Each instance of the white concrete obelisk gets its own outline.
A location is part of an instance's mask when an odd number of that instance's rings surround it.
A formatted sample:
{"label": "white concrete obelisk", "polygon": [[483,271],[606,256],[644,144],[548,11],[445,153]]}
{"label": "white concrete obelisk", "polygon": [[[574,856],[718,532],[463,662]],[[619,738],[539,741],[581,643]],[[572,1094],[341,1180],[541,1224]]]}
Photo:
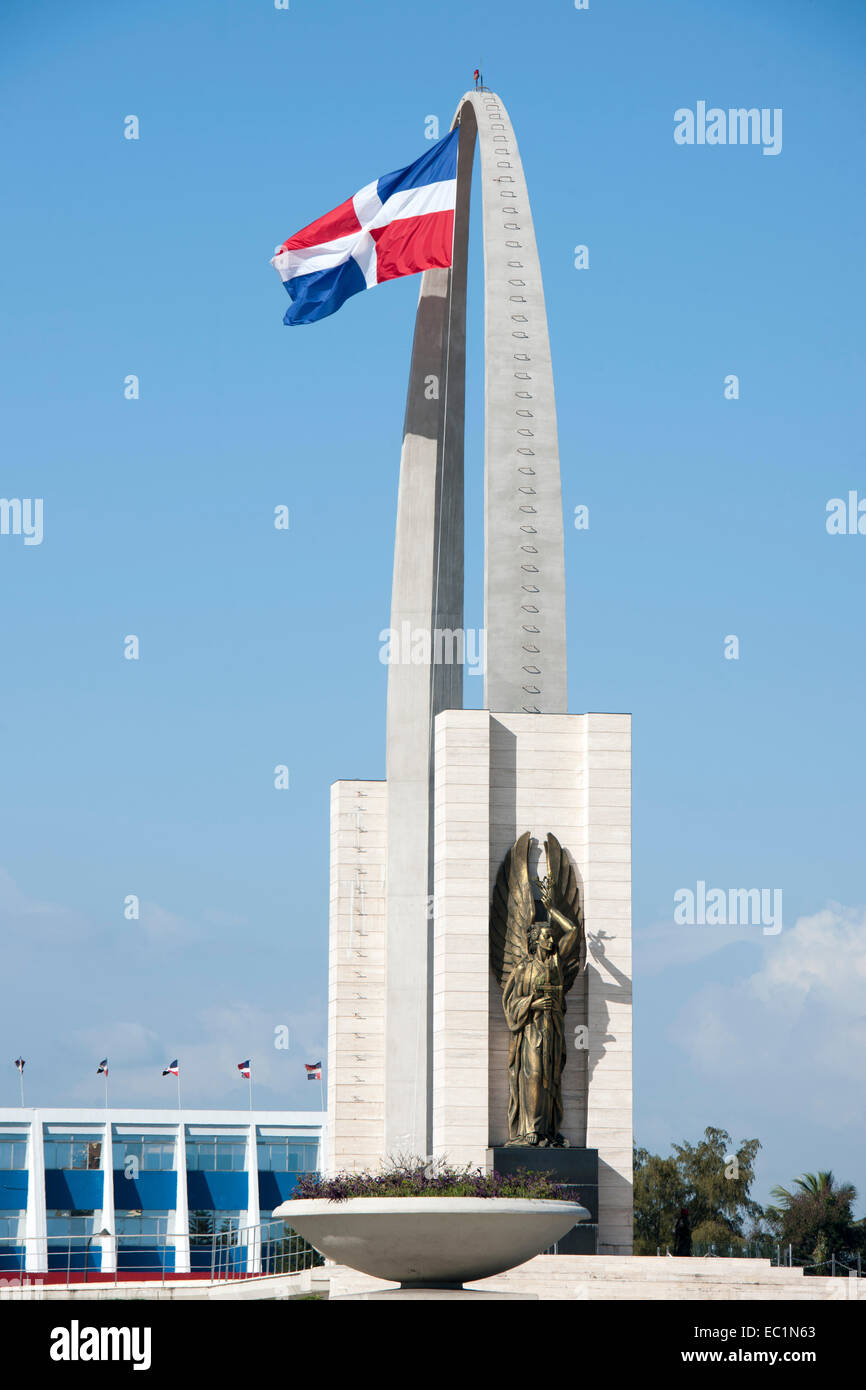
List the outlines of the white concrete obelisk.
{"label": "white concrete obelisk", "polygon": [[[468,92],[457,109],[460,134],[453,267],[422,276],[408,395],[399,485],[391,631],[429,634],[430,661],[415,661],[405,641],[389,668],[386,782],[340,782],[333,786],[329,1049],[329,1117],[333,1168],[366,1167],[387,1156],[446,1153],[456,1161],[483,1163],[486,1149],[504,1137],[507,1030],[487,958],[490,888],[502,856],[521,832],[555,833],[574,860],[583,893],[591,961],[569,1000],[568,1021],[589,1043],[571,1050],[564,1075],[565,1135],[572,1143],[599,1149],[600,1248],[624,1253],[631,1248],[630,721],[627,715],[567,715],[563,525],[554,390],[542,280],[524,174],[511,121],[495,93]],[[462,631],[465,318],[470,187],[475,139],[480,147],[485,284],[485,710],[463,711],[461,666],[445,659],[436,633]]]}

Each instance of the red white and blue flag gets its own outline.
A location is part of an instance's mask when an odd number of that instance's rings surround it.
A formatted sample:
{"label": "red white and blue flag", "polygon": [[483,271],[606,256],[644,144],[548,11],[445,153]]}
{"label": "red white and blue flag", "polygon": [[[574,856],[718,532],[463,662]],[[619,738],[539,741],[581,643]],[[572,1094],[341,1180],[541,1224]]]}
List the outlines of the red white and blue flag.
{"label": "red white and blue flag", "polygon": [[250,1079],[251,1075],[251,1064],[249,1058],[245,1061],[237,1064],[237,1067],[241,1075],[244,1079]]}
{"label": "red white and blue flag", "polygon": [[163,1071],[161,1075],[165,1076],[170,1074],[175,1076],[179,1076],[179,1067],[178,1060],[174,1059]]}
{"label": "red white and blue flag", "polygon": [[458,137],[457,128],[435,144],[414,163],[369,183],[347,201],[302,229],[278,247],[272,262],[293,302],[282,321],[289,325],[315,322],[335,312],[352,295],[383,282],[434,267],[449,267],[452,263]]}
{"label": "red white and blue flag", "polygon": [[103,1074],[107,1076],[109,1072],[109,1065],[108,1058],[104,1058],[100,1063],[97,1069],[97,1075]]}
{"label": "red white and blue flag", "polygon": [[321,1070],[322,1066],[321,1060],[313,1064],[305,1064],[305,1068],[308,1080],[313,1080],[317,1079],[321,1080],[322,1072]]}
{"label": "red white and blue flag", "polygon": [[15,1060],[15,1065],[20,1075],[23,1075],[23,1071],[25,1066],[25,1059],[20,1057]]}

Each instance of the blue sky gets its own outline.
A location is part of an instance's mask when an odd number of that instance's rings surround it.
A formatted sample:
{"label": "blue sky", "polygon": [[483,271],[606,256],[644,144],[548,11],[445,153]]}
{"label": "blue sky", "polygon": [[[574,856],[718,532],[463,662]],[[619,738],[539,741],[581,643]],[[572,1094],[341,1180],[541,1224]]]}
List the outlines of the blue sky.
{"label": "blue sky", "polygon": [[[830,1167],[866,1192],[863,1065],[866,1028],[866,886],[864,882],[864,536],[828,536],[826,502],[866,486],[863,450],[864,12],[853,0],[735,0],[723,6],[676,0],[538,4],[446,0],[434,7],[299,0],[278,12],[270,0],[90,0],[34,6],[9,0],[0,19],[3,121],[2,377],[5,415],[2,495],[45,498],[44,543],[0,536],[3,755],[0,845],[7,1104],[18,1096],[13,1057],[27,1057],[28,1102],[90,1104],[102,1099],[95,1064],[109,1051],[115,1104],[169,1100],[161,1067],[181,1055],[187,1104],[244,1104],[235,1062],[253,1056],[258,1105],[311,1105],[301,1065],[326,1050],[328,787],[337,777],[383,776],[385,675],[377,635],[387,622],[401,426],[417,283],[407,279],[357,297],[321,325],[284,329],[285,294],[267,262],[278,242],[370,180],[421,155],[429,114],[445,128],[478,60],[514,119],[529,184],[545,282],[557,389],[568,570],[570,708],[634,712],[635,1133],[655,1150],[716,1124],[763,1141],[758,1194],[806,1169]],[[467,626],[481,624],[481,226],[473,226],[469,335]],[[673,926],[673,893],[698,883],[783,890],[784,931]],[[697,104],[783,108],[783,152],[674,144],[674,111]],[[590,506],[589,531],[567,526],[576,504]],[[125,921],[122,903],[133,892],[143,904],[139,922]],[[273,530],[273,507],[290,507],[290,531]],[[141,660],[123,660],[125,635],[140,637]],[[290,790],[273,789],[274,765],[289,765]],[[277,1025],[291,1027],[289,1052],[272,1047]],[[127,374],[140,376],[140,400],[123,399]],[[574,270],[574,245],[589,246],[589,270]],[[139,116],[140,140],[123,139],[126,115]],[[740,660],[723,659],[726,635],[739,636]],[[740,399],[724,399],[727,374],[739,375]]]}

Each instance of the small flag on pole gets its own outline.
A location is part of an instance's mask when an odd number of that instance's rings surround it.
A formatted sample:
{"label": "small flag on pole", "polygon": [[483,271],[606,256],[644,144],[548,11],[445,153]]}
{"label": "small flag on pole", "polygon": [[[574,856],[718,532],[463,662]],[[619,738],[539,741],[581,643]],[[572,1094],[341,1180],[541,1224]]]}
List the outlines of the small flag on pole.
{"label": "small flag on pole", "polygon": [[108,1107],[108,1094],[109,1084],[108,1080],[109,1072],[109,1062],[106,1056],[100,1063],[97,1069],[97,1075],[104,1075],[105,1098],[106,1111]]}
{"label": "small flag on pole", "polygon": [[244,1079],[247,1079],[249,1083],[249,1102],[251,1112],[252,1110],[252,1093],[251,1070],[251,1061],[248,1059],[237,1064],[238,1071]]}
{"label": "small flag on pole", "polygon": [[319,1061],[312,1064],[304,1064],[308,1080],[322,1080],[322,1063]]}
{"label": "small flag on pole", "polygon": [[19,1075],[20,1094],[21,1106],[24,1107],[24,1083],[23,1076],[25,1064],[25,1060],[21,1057],[15,1059],[15,1065]]}
{"label": "small flag on pole", "polygon": [[177,1080],[178,1102],[179,1111],[181,1107],[181,1085],[178,1059],[174,1059],[162,1072],[162,1076],[173,1075]]}

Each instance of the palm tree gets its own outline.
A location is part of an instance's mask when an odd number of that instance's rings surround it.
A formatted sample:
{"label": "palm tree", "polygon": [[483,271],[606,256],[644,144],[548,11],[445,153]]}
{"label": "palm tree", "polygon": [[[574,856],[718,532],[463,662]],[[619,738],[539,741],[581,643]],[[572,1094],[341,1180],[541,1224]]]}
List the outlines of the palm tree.
{"label": "palm tree", "polygon": [[775,1227],[778,1238],[793,1247],[797,1258],[819,1267],[826,1264],[831,1255],[847,1249],[857,1242],[857,1233],[854,1229],[852,1207],[857,1195],[854,1185],[848,1182],[838,1183],[830,1169],[814,1173],[805,1173],[794,1180],[793,1191],[780,1186],[775,1187],[770,1195],[782,1205],[767,1208],[766,1216]]}
{"label": "palm tree", "polygon": [[855,1187],[850,1182],[837,1185],[834,1175],[830,1169],[816,1174],[806,1173],[794,1180],[794,1185],[800,1191],[793,1193],[781,1186],[777,1186],[772,1189],[771,1196],[785,1205],[788,1209],[796,1197],[805,1194],[817,1197],[833,1197],[842,1202],[852,1204],[857,1196]]}

